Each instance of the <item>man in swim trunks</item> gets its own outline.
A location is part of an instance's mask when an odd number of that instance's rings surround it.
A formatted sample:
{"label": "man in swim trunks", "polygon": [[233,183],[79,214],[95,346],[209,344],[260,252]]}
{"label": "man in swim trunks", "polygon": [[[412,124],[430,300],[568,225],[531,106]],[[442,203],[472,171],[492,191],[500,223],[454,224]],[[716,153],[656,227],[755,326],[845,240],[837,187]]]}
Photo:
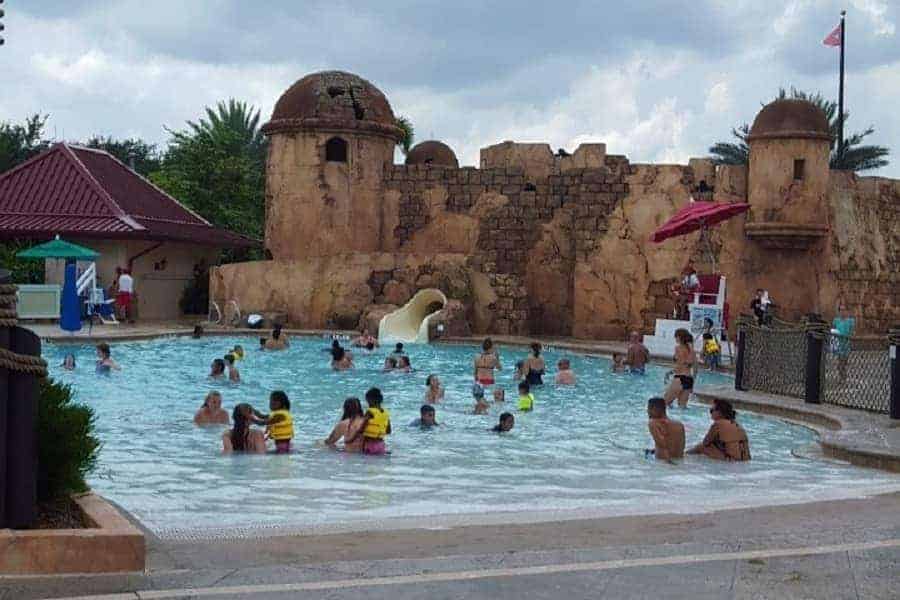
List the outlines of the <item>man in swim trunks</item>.
{"label": "man in swim trunks", "polygon": [[503,369],[494,349],[491,338],[486,338],[482,345],[482,353],[475,357],[474,362],[474,377],[476,382],[484,386],[494,385],[495,381],[493,371]]}
{"label": "man in swim trunks", "polygon": [[654,441],[654,449],[646,452],[652,454],[659,460],[669,460],[682,458],[685,450],[685,431],[683,423],[668,418],[666,411],[666,403],[664,399],[659,397],[649,399],[647,409],[649,419],[648,426],[651,435]]}
{"label": "man in swim trunks", "polygon": [[645,366],[650,357],[649,351],[646,346],[642,344],[640,334],[636,331],[631,332],[624,364],[628,367],[630,372],[636,374],[645,374]]}
{"label": "man in swim trunks", "polygon": [[436,413],[434,407],[428,404],[425,404],[420,407],[420,417],[414,420],[410,423],[410,427],[418,427],[422,429],[429,429],[440,424],[436,422]]}

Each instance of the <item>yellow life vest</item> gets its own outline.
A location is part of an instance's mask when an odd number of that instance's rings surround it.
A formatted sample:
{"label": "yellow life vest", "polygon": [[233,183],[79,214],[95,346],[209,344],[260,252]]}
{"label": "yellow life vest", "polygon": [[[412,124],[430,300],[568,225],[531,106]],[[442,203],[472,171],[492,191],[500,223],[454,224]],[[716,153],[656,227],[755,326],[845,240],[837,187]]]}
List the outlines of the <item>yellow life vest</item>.
{"label": "yellow life vest", "polygon": [[706,354],[711,354],[718,353],[720,350],[719,346],[715,339],[707,339],[704,344],[704,350]]}
{"label": "yellow life vest", "polygon": [[277,441],[284,440],[289,440],[293,438],[293,428],[292,417],[289,411],[285,410],[276,410],[271,413],[270,418],[281,414],[284,418],[274,423],[268,425],[269,434],[270,438]]}
{"label": "yellow life vest", "polygon": [[368,408],[367,413],[370,417],[367,421],[363,434],[365,438],[374,439],[383,439],[387,434],[387,427],[389,422],[390,416],[388,411],[384,409]]}
{"label": "yellow life vest", "polygon": [[519,410],[524,411],[529,411],[533,410],[534,398],[533,394],[530,393],[524,396],[520,396],[518,406]]}

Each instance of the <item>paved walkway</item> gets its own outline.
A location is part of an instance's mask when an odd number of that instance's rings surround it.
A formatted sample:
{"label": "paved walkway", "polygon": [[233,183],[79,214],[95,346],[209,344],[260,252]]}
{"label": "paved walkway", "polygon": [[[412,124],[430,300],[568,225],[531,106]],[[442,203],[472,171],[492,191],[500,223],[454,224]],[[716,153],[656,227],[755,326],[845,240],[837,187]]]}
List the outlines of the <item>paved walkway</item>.
{"label": "paved walkway", "polygon": [[107,596],[109,600],[148,598],[333,598],[473,598],[528,599],[532,598],[841,599],[896,599],[900,584],[900,493],[865,499],[717,512],[697,515],[664,515],[493,527],[464,527],[304,537],[279,537],[210,542],[163,542],[150,536],[148,573],[119,576],[0,579],[0,600]]}

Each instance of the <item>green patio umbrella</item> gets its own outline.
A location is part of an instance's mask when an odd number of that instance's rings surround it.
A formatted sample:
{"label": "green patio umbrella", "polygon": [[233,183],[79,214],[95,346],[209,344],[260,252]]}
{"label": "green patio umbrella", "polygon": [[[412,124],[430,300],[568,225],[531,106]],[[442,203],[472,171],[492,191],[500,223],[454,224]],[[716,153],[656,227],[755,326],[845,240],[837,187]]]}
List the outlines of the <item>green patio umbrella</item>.
{"label": "green patio umbrella", "polygon": [[62,240],[57,235],[55,239],[19,252],[15,255],[19,258],[30,259],[44,259],[51,258],[85,260],[95,260],[99,255],[99,253],[91,249]]}

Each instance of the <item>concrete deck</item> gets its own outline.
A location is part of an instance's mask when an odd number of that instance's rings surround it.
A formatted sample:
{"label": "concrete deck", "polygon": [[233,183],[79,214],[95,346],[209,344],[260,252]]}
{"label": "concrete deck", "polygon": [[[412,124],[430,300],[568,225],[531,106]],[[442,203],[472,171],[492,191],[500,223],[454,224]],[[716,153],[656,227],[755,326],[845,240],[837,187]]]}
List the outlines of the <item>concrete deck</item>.
{"label": "concrete deck", "polygon": [[864,499],[727,511],[697,515],[664,515],[522,525],[421,529],[387,532],[204,542],[164,542],[148,536],[148,571],[131,575],[0,578],[0,599],[65,598],[110,594],[108,600],[147,598],[359,598],[544,598],[827,599],[895,599],[900,588],[900,493]]}

